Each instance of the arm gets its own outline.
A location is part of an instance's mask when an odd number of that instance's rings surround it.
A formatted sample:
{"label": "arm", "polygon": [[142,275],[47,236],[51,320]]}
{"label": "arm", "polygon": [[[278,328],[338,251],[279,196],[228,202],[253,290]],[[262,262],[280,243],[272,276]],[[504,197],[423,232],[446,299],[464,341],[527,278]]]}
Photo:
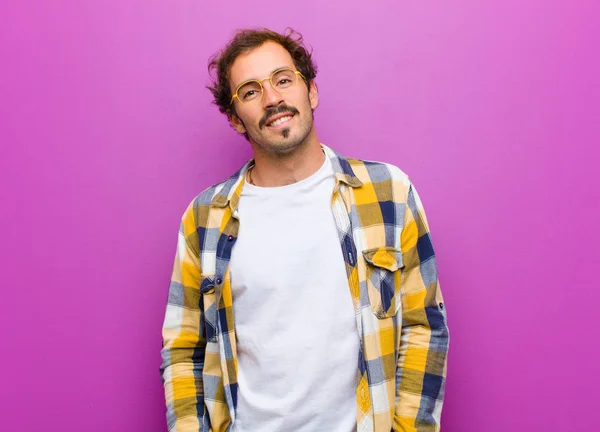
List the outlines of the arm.
{"label": "arm", "polygon": [[405,432],[436,432],[440,430],[440,419],[444,394],[449,336],[446,320],[446,312],[438,280],[436,261],[428,225],[421,201],[411,182],[408,192],[404,225],[401,237],[401,245],[404,267],[401,280],[402,304],[402,329],[396,376],[396,398],[393,430]]}
{"label": "arm", "polygon": [[201,299],[199,287],[201,271],[199,257],[199,248],[193,207],[191,204],[183,215],[178,238],[176,256],[169,289],[168,300],[162,332],[163,338],[161,373],[161,378],[164,384],[167,409],[167,424],[170,432],[191,432],[206,431],[210,429],[204,403],[202,375],[206,342],[204,335]]}

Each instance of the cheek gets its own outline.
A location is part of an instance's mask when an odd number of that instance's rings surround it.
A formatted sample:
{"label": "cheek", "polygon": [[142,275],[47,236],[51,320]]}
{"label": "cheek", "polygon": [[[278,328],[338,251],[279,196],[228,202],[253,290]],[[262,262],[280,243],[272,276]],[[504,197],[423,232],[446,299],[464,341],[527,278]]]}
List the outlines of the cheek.
{"label": "cheek", "polygon": [[247,110],[242,113],[238,114],[240,119],[241,119],[245,126],[246,127],[253,127],[258,124],[258,121],[259,123],[261,117],[260,117],[259,113],[255,112],[255,110]]}
{"label": "cheek", "polygon": [[305,91],[302,96],[301,100],[299,102],[300,106],[305,110],[311,111],[312,109],[312,103],[310,94],[306,91]]}

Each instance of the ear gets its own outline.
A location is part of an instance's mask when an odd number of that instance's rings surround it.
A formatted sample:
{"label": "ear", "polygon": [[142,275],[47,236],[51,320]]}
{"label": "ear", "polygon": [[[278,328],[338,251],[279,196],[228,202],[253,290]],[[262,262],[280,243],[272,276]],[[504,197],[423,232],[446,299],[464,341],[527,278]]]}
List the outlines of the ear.
{"label": "ear", "polygon": [[242,134],[246,133],[246,129],[243,124],[243,123],[239,117],[235,114],[231,114],[229,117],[229,120],[231,124],[238,133]]}
{"label": "ear", "polygon": [[317,108],[319,101],[318,93],[318,89],[316,84],[314,80],[313,79],[310,83],[309,94],[309,98],[312,111],[313,110]]}

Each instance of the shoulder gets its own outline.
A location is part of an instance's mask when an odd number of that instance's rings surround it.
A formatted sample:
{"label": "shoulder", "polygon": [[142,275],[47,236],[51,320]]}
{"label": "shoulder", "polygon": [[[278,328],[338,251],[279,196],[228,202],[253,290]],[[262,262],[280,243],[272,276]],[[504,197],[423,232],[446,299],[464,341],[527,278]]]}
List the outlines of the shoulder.
{"label": "shoulder", "polygon": [[402,169],[395,165],[389,163],[359,159],[349,158],[348,161],[357,178],[364,184],[385,183],[390,183],[391,185],[404,186],[410,186],[411,181],[408,175]]}
{"label": "shoulder", "polygon": [[210,207],[213,200],[223,189],[227,185],[228,180],[221,182],[213,185],[203,190],[191,200],[187,206],[182,216],[182,219],[187,226],[192,226],[199,227],[206,226]]}

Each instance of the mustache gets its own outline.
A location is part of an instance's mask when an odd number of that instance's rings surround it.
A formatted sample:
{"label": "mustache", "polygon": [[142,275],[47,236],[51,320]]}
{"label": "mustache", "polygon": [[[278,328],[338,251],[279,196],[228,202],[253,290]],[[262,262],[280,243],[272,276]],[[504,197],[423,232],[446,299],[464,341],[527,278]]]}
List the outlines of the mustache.
{"label": "mustache", "polygon": [[295,115],[300,113],[295,107],[284,105],[279,105],[278,107],[272,108],[266,111],[264,115],[259,122],[259,128],[261,129],[265,127],[269,119],[275,115],[283,113],[291,113]]}

